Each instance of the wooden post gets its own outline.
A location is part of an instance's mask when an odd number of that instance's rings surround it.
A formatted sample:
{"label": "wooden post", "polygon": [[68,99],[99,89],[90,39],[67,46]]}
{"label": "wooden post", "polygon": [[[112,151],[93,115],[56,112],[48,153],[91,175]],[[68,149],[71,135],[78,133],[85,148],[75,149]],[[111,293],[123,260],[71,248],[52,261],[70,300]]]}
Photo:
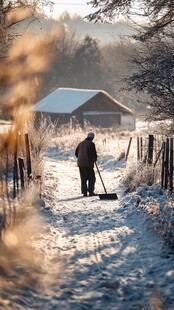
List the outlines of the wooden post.
{"label": "wooden post", "polygon": [[139,137],[137,137],[137,160],[138,162],[140,158],[139,145]]}
{"label": "wooden post", "polygon": [[164,185],[164,179],[165,165],[165,154],[166,144],[167,143],[163,142],[162,153],[162,162],[161,177],[161,186],[163,189]]}
{"label": "wooden post", "polygon": [[147,157],[148,153],[147,142],[147,137],[144,141],[144,152],[143,157],[144,155],[143,162],[144,163],[146,164],[147,163],[147,159],[148,155]]}
{"label": "wooden post", "polygon": [[168,187],[168,183],[169,171],[169,138],[166,139],[166,143],[165,158],[165,189],[169,188]]}
{"label": "wooden post", "polygon": [[19,169],[20,175],[21,185],[22,191],[24,188],[24,160],[22,158],[18,158],[19,164]]}
{"label": "wooden post", "polygon": [[129,153],[132,140],[132,137],[130,137],[128,146],[125,158],[125,161],[127,161]]}
{"label": "wooden post", "polygon": [[8,185],[8,174],[9,164],[8,149],[8,144],[5,149],[6,151],[6,165],[5,180],[6,192],[7,198],[9,198]]}
{"label": "wooden post", "polygon": [[169,189],[172,193],[173,189],[173,138],[170,138],[170,156],[169,154],[170,158],[170,185]]}
{"label": "wooden post", "polygon": [[153,145],[154,139],[153,135],[149,135],[149,137],[148,142],[149,140],[148,147],[148,164],[152,164],[153,162]]}
{"label": "wooden post", "polygon": [[14,161],[13,176],[13,198],[15,199],[19,191],[18,176],[18,171],[17,158],[18,144],[18,140],[16,135],[15,147],[14,154]]}
{"label": "wooden post", "polygon": [[25,138],[26,154],[26,159],[27,171],[28,183],[31,178],[31,161],[30,152],[29,139],[28,134],[25,134]]}
{"label": "wooden post", "polygon": [[140,158],[142,162],[143,156],[143,139],[144,138],[140,137]]}
{"label": "wooden post", "polygon": [[157,163],[164,148],[164,141],[162,145],[162,146],[157,155],[156,159],[154,163],[154,169]]}

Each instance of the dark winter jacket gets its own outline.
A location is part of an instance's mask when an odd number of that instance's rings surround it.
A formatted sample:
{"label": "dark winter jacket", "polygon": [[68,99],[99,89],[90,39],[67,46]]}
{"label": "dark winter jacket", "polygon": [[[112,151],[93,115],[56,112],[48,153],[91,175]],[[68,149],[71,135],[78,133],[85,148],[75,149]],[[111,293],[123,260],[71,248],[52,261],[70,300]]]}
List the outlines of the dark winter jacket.
{"label": "dark winter jacket", "polygon": [[94,162],[97,161],[97,155],[95,145],[91,140],[92,139],[86,138],[85,140],[80,143],[79,144],[76,149],[75,154],[75,155],[78,159],[77,161],[77,165],[80,167],[89,167],[93,168],[94,166]]}

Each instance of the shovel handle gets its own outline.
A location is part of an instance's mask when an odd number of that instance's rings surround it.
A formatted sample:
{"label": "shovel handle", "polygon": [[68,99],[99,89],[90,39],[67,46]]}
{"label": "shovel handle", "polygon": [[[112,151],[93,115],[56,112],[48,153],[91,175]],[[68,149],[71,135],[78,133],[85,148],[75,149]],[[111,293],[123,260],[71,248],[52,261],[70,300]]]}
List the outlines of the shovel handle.
{"label": "shovel handle", "polygon": [[96,161],[95,164],[97,170],[102,183],[105,193],[107,194],[107,192],[103,181],[98,167]]}

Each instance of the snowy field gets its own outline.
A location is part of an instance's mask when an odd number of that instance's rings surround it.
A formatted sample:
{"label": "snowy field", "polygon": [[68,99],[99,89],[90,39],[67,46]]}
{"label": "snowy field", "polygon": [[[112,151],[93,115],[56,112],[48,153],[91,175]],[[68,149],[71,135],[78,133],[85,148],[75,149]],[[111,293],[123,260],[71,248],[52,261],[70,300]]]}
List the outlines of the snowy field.
{"label": "snowy field", "polygon": [[[105,310],[174,310],[174,258],[171,246],[167,245],[166,238],[172,237],[173,199],[156,185],[151,187],[145,186],[139,187],[136,192],[127,194],[122,183],[122,178],[127,166],[123,158],[118,160],[117,154],[123,150],[120,142],[116,141],[113,149],[109,144],[105,150],[99,152],[98,165],[108,193],[117,193],[119,200],[100,200],[98,196],[92,197],[82,197],[80,190],[80,179],[73,148],[65,152],[55,147],[51,148],[49,153],[45,157],[45,176],[42,197],[46,205],[41,208],[40,213],[44,220],[44,231],[33,239],[33,244],[42,254],[44,264],[48,261],[51,266],[48,272],[52,275],[50,282],[46,279],[46,271],[43,275],[44,284],[42,288],[32,283],[26,286],[5,291],[3,298],[7,300],[6,307],[4,303],[1,309],[38,309],[83,310],[88,309]],[[96,170],[96,193],[104,193],[101,181]],[[99,150],[101,145],[97,145]]]}

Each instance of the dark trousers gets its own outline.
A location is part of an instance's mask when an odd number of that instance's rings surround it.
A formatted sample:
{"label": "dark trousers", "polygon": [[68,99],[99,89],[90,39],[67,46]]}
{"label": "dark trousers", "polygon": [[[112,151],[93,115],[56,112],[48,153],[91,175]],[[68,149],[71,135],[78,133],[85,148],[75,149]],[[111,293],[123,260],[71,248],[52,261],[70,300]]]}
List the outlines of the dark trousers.
{"label": "dark trousers", "polygon": [[94,192],[94,187],[96,178],[95,177],[95,173],[93,168],[85,167],[79,167],[81,182],[81,191],[83,194],[87,194],[87,191],[89,191],[89,194]]}

